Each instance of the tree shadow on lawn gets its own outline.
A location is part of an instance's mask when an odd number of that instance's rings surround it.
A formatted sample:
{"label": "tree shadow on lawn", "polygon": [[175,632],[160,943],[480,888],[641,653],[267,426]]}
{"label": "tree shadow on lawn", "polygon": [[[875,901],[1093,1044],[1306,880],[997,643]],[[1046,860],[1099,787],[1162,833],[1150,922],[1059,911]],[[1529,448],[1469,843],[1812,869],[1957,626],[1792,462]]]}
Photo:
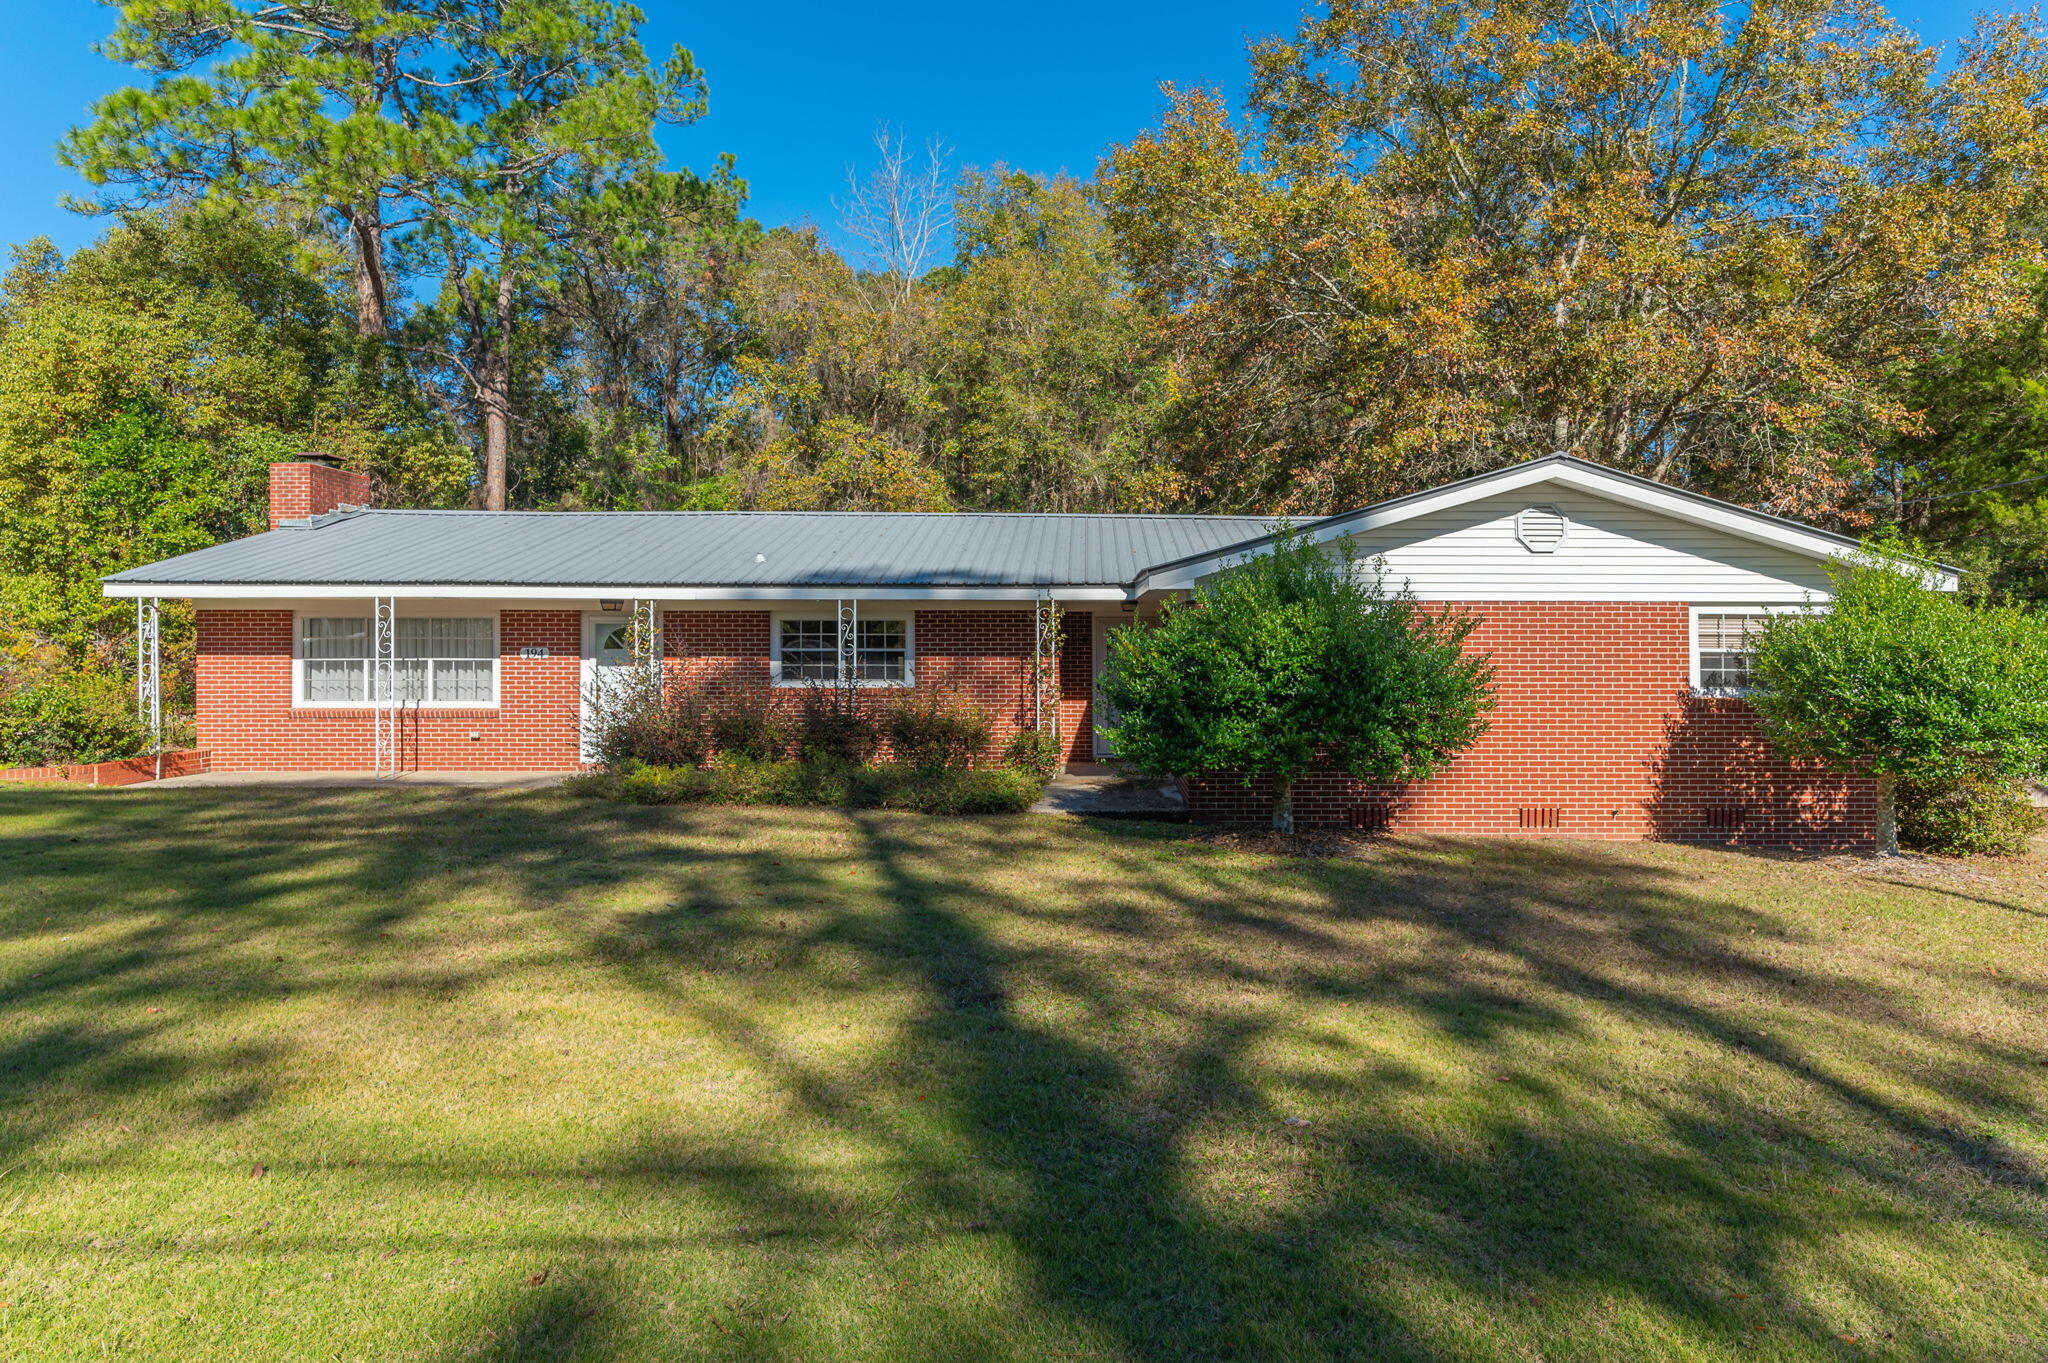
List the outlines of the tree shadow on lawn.
{"label": "tree shadow on lawn", "polygon": [[[93,796],[26,838],[0,837],[0,873],[30,892],[66,885],[69,838],[104,839],[108,885],[176,849],[177,871],[135,893],[138,912],[0,982],[0,1011],[82,1002],[100,1019],[28,1035],[0,1053],[12,1105],[47,1115],[15,1124],[12,1154],[63,1133],[61,1094],[169,1093],[217,1070],[240,1079],[185,1098],[193,1112],[262,1105],[267,1054],[178,1053],[133,1015],[149,998],[230,1007],[292,992],[419,991],[453,998],[521,964],[421,961],[401,939],[414,920],[472,894],[507,893],[520,920],[750,1061],[806,1120],[896,1159],[905,1173],[889,1196],[818,1197],[801,1169],[758,1157],[748,1130],[652,1132],[603,1153],[594,1167],[716,1205],[731,1223],[864,1236],[996,1235],[1016,1248],[1032,1307],[1124,1359],[1463,1359],[1582,1348],[1589,1357],[1751,1350],[1760,1325],[1783,1356],[1829,1356],[1841,1334],[1896,1333],[1899,1355],[1999,1356],[1991,1325],[1928,1320],[1930,1280],[1871,1246],[1916,1244],[1936,1256],[1932,1288],[1961,1295],[1965,1241],[1982,1257],[2043,1240],[2041,1167],[1988,1129],[2036,1122],[2026,1048],[1929,1008],[1914,986],[2027,995],[2039,981],[1945,978],[1946,963],[1863,940],[1842,972],[1814,923],[1703,890],[1689,876],[1739,853],[1639,853],[1544,843],[1388,842],[1358,861],[1296,861],[1231,854],[1169,829],[805,814],[825,842],[811,851],[761,842],[750,814],[614,808],[536,796],[339,797],[212,792],[178,807]],[[494,1325],[450,1343],[450,1357],[637,1356],[648,1337],[626,1266],[645,1246],[565,1245],[581,1275],[507,1298]],[[735,992],[892,1019],[886,1050],[853,1063],[807,1053]],[[792,1298],[745,1333],[669,1340],[734,1358],[801,1356],[807,1303],[764,1266],[757,1291]],[[911,1358],[1016,1357],[1031,1350],[999,1336],[951,1334],[942,1309]],[[275,960],[219,969],[222,944],[259,935],[286,943]],[[1744,857],[1784,894],[1815,894],[1804,867]],[[0,905],[0,933],[36,933],[39,895]],[[618,906],[608,896],[653,879],[661,893]]]}
{"label": "tree shadow on lawn", "polygon": [[[835,1082],[732,1019],[696,1014],[819,1115],[873,1141],[914,1143],[881,1114],[936,1095],[997,1185],[1014,1175],[1017,1197],[986,1191],[998,1227],[1028,1254],[1040,1296],[1108,1331],[1128,1358],[1457,1358],[1466,1321],[1581,1303],[1584,1337],[1640,1349],[1674,1331],[1700,1347],[1749,1348],[1760,1311],[1771,1329],[1825,1349],[1854,1316],[1919,1326],[1928,1306],[1910,1277],[1830,1251],[1866,1235],[1909,1234],[1915,1218],[1960,1218],[2019,1238],[2040,1236],[2042,1175],[2033,1159],[1976,1128],[1988,1117],[2029,1118],[2020,1049],[1963,1035],[1880,984],[1810,974],[1758,947],[1799,946],[1773,916],[1690,892],[1682,874],[1556,845],[1483,845],[1388,852],[1366,867],[1277,865],[1261,876],[1198,854],[1168,883],[1147,862],[1174,844],[1101,840],[1102,867],[1083,904],[1062,913],[990,888],[988,868],[1006,859],[1000,825],[946,825],[856,815],[890,911],[813,914],[807,942],[852,946],[921,990],[927,1003],[897,1042],[903,1062]],[[732,950],[746,924],[657,915],[598,945],[636,983],[684,1002],[665,966]],[[1436,1038],[1447,1074],[1362,1050],[1357,1036],[1303,1034],[1302,1001],[1333,1001]],[[1005,923],[1080,918],[1104,943],[1034,947]],[[1698,1072],[1629,1081],[1629,1042],[1702,1058]],[[1337,1063],[1277,1071],[1259,1054],[1282,1033],[1328,1047]],[[1281,1170],[1270,1208],[1204,1184],[1205,1162],[1252,1183]],[[1349,934],[1361,924],[1409,930],[1418,942],[1389,958]],[[804,929],[776,957],[777,979],[803,978]],[[978,1202],[932,1188],[926,1203],[971,1216]],[[1149,935],[1142,923],[1171,905],[1190,921]],[[1433,1120],[1412,1109],[1431,1090],[1456,1095]],[[1977,1118],[1942,1121],[1926,1105],[1973,1107]]]}

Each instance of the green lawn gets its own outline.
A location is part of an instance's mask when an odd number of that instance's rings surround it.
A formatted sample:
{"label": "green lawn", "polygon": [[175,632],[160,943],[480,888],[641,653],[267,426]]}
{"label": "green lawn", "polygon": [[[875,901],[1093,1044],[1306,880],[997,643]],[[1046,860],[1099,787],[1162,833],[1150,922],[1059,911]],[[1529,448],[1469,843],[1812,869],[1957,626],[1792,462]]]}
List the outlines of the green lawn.
{"label": "green lawn", "polygon": [[1843,864],[1676,847],[1392,840],[1337,861],[1263,856],[1167,827],[784,810],[620,808],[544,792],[0,790],[0,1358],[1119,1360],[2017,1359],[2039,1357],[2048,1319],[2048,872],[2042,862],[1874,874]]}

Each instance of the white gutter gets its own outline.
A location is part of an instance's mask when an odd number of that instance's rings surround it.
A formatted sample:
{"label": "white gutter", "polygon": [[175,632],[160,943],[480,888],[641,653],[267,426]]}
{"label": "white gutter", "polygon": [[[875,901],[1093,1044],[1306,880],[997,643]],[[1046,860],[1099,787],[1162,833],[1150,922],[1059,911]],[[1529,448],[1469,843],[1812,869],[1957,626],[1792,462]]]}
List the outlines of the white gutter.
{"label": "white gutter", "polygon": [[398,598],[564,600],[632,598],[666,601],[817,601],[847,598],[881,601],[995,601],[1029,603],[1047,596],[1059,601],[1122,602],[1132,597],[1123,587],[865,587],[854,585],[803,587],[752,586],[730,587],[687,587],[626,584],[551,586],[524,584],[422,584],[188,583],[123,581],[103,583],[103,595],[110,598],[245,599],[354,599],[378,596]]}

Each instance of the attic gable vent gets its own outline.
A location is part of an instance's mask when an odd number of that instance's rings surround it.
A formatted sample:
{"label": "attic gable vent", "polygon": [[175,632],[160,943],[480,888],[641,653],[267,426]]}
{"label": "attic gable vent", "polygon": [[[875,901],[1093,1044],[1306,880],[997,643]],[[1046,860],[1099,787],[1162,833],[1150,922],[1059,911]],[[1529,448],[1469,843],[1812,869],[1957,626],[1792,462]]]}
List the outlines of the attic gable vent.
{"label": "attic gable vent", "polygon": [[1517,514],[1515,521],[1517,539],[1531,553],[1553,553],[1565,542],[1570,526],[1568,518],[1555,505],[1539,504],[1525,508]]}

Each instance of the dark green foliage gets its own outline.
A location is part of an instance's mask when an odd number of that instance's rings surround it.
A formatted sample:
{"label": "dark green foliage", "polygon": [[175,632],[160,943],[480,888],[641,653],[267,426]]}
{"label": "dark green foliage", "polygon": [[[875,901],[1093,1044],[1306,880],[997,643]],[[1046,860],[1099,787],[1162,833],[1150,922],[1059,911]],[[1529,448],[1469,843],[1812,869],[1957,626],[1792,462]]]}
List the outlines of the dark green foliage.
{"label": "dark green foliage", "polygon": [[1834,601],[1826,612],[1774,616],[1755,643],[1753,704],[1773,742],[1788,756],[1817,759],[1842,770],[1861,767],[1900,779],[1953,778],[1979,772],[2017,779],[2048,768],[2048,621],[2022,609],[1973,607],[1949,593],[1926,589],[1912,564],[1877,554],[1833,571]]}
{"label": "dark green foliage", "polygon": [[1063,760],[1061,745],[1056,735],[1036,729],[1022,729],[1015,733],[1005,746],[1002,759],[1005,766],[1033,775],[1041,781],[1049,781],[1059,770]]}
{"label": "dark green foliage", "polygon": [[54,677],[22,689],[0,694],[0,767],[98,762],[131,756],[143,751],[147,738],[134,716],[134,693],[123,679],[109,674],[89,673]]}
{"label": "dark green foliage", "polygon": [[826,761],[763,762],[723,757],[708,767],[635,766],[615,774],[578,780],[577,793],[613,797],[640,804],[713,804],[880,808],[943,815],[962,815],[1024,812],[1036,801],[1043,784],[1029,774],[1003,768],[964,770],[893,762],[861,767]]}
{"label": "dark green foliage", "polygon": [[833,761],[856,766],[867,763],[877,751],[881,736],[877,725],[861,703],[861,693],[855,688],[818,684],[804,688],[796,717],[796,753],[804,761]]}
{"label": "dark green foliage", "polygon": [[1826,612],[1773,617],[1755,644],[1752,702],[1772,743],[1787,757],[1816,760],[1835,770],[1871,773],[1880,780],[1880,840],[1882,850],[1893,850],[1888,799],[1893,782],[2011,781],[2048,770],[2048,621],[2019,607],[1974,607],[1949,593],[1928,590],[1914,564],[1883,548],[1833,572],[1834,600]]}
{"label": "dark green foliage", "polygon": [[1888,451],[1895,464],[1899,519],[1949,561],[1973,569],[1963,584],[1966,592],[2004,599],[2048,600],[2048,276],[2037,280],[2030,315],[1985,335],[1947,338],[1931,359],[1913,371],[1905,385],[1904,400],[1923,420]]}
{"label": "dark green foliage", "polygon": [[1979,775],[1952,779],[1908,780],[1898,784],[1898,838],[1903,845],[1938,854],[2016,856],[2025,854],[2048,820],[2032,805],[2022,784]]}
{"label": "dark green foliage", "polygon": [[991,739],[991,722],[987,713],[978,706],[936,689],[905,691],[892,702],[883,716],[882,725],[893,760],[927,768],[968,767],[986,755]]}
{"label": "dark green foliage", "polygon": [[712,704],[710,716],[710,742],[714,751],[759,761],[776,761],[788,756],[793,740],[792,724],[788,715],[764,692],[743,689]]}
{"label": "dark green foliage", "polygon": [[889,801],[885,801],[886,807],[915,809],[928,814],[957,815],[1020,813],[1030,809],[1042,793],[1043,783],[1030,773],[1003,768],[921,772]]}
{"label": "dark green foliage", "polygon": [[1167,607],[1156,625],[1115,630],[1102,691],[1119,716],[1111,731],[1118,754],[1141,770],[1172,775],[1227,772],[1275,779],[1274,827],[1291,830],[1290,783],[1313,769],[1330,769],[1377,781],[1416,781],[1438,772],[1484,730],[1491,703],[1492,666],[1462,647],[1476,620],[1455,610],[1422,611],[1411,598],[1383,593],[1375,571],[1290,535],[1267,554],[1234,567],[1198,589],[1192,601]]}

